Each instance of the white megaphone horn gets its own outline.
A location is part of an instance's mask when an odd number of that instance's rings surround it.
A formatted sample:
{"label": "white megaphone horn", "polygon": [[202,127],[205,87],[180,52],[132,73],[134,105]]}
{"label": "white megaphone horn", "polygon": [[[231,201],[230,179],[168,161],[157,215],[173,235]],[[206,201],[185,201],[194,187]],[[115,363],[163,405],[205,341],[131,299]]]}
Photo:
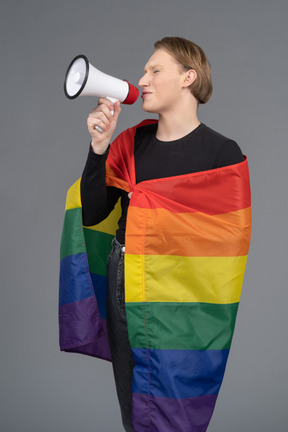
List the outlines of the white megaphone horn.
{"label": "white megaphone horn", "polygon": [[65,95],[70,99],[74,99],[79,96],[94,96],[108,98],[114,103],[118,100],[122,103],[127,104],[133,104],[137,99],[139,95],[139,90],[127,81],[122,80],[103,73],[90,64],[86,56],[82,55],[78,55],[73,59],[68,68],[66,73],[64,87]]}
{"label": "white megaphone horn", "polygon": [[[128,104],[133,104],[137,99],[139,95],[139,90],[127,81],[122,80],[103,73],[90,64],[86,56],[84,55],[77,55],[71,62],[67,70],[65,78],[64,89],[65,95],[70,99],[74,99],[79,96],[94,96],[107,98],[114,104],[118,99],[121,103]],[[103,132],[99,126],[94,127],[100,132]]]}

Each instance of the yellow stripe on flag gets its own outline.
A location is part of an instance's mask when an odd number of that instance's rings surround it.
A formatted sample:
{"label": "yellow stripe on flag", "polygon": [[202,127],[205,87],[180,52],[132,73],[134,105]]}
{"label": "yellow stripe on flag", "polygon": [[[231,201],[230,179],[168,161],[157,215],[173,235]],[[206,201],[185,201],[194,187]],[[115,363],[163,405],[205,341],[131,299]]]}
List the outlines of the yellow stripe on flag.
{"label": "yellow stripe on flag", "polygon": [[222,304],[226,304],[239,302],[247,257],[247,255],[243,256],[229,257],[202,257],[135,255],[125,254],[125,302],[139,302],[143,301],[152,302],[198,302]]}
{"label": "yellow stripe on flag", "polygon": [[108,234],[115,235],[116,231],[118,227],[118,221],[121,215],[121,203],[120,198],[114,208],[114,209],[105,220],[96,225],[87,227],[89,228],[89,229]]}
{"label": "yellow stripe on flag", "polygon": [[68,210],[81,207],[81,203],[80,186],[80,180],[82,179],[78,179],[69,189],[67,193],[65,210]]}
{"label": "yellow stripe on flag", "polygon": [[[89,229],[101,232],[108,234],[115,235],[116,230],[118,226],[118,221],[121,215],[121,203],[119,199],[114,209],[106,219],[96,225],[87,227]],[[80,187],[81,177],[70,187],[67,193],[65,210],[71,210],[76,208],[80,208],[82,206],[81,202],[81,198]]]}

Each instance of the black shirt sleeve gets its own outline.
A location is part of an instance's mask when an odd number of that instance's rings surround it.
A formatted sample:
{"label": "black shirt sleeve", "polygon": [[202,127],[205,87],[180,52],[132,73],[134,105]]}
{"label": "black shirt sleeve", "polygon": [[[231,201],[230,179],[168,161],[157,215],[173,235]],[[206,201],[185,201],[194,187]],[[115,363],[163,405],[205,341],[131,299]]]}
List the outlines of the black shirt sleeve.
{"label": "black shirt sleeve", "polygon": [[109,150],[107,149],[106,153],[102,155],[95,154],[90,147],[90,148],[84,170],[82,174],[80,188],[81,193],[83,226],[91,226],[99,223],[107,217],[113,209],[121,194],[121,190],[114,187],[107,187],[106,182],[106,170],[105,165]]}
{"label": "black shirt sleeve", "polygon": [[221,146],[218,151],[216,159],[216,168],[218,168],[235,164],[242,162],[244,159],[242,152],[240,148],[236,142],[232,140],[226,140]]}

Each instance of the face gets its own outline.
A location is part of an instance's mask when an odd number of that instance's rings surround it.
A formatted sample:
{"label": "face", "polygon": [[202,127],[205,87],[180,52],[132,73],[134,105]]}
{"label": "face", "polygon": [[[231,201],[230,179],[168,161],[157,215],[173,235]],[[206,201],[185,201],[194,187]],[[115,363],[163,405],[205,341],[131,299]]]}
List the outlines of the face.
{"label": "face", "polygon": [[184,85],[185,73],[181,71],[181,67],[174,57],[164,50],[158,49],[151,57],[145,66],[143,75],[138,84],[142,89],[143,109],[148,112],[159,113],[159,114],[164,113],[174,108],[177,104],[181,103],[181,99]]}

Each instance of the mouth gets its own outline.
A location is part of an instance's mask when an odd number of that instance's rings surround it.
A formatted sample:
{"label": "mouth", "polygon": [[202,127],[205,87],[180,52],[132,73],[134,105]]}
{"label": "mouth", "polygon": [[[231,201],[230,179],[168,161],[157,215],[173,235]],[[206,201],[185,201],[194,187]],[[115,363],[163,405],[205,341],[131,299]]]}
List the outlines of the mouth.
{"label": "mouth", "polygon": [[151,92],[143,92],[141,97],[142,97],[143,100],[145,98],[149,95],[153,93]]}

